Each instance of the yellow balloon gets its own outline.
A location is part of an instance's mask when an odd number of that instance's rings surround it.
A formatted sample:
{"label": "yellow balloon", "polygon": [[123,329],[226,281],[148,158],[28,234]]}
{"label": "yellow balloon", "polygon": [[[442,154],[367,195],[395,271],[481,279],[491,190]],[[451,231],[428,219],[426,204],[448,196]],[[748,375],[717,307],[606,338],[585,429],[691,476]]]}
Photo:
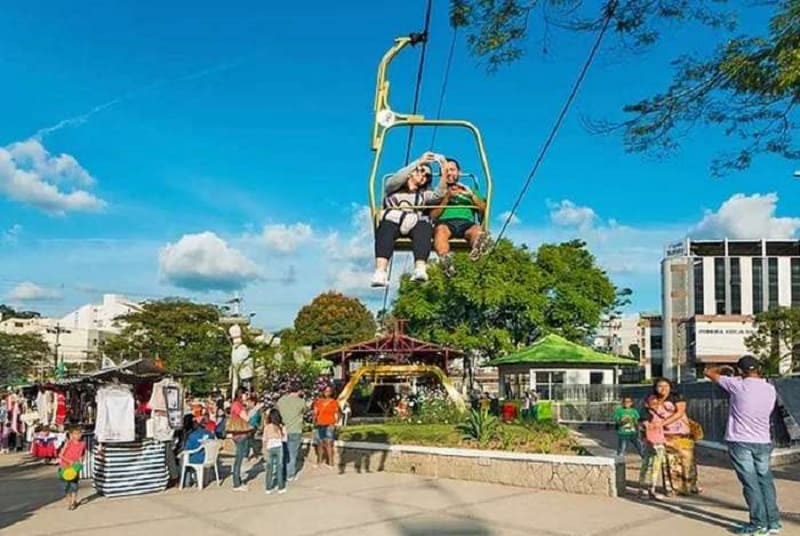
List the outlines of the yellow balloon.
{"label": "yellow balloon", "polygon": [[75,479],[78,475],[76,470],[72,467],[67,467],[69,468],[64,469],[62,473],[62,478],[66,481],[71,481]]}

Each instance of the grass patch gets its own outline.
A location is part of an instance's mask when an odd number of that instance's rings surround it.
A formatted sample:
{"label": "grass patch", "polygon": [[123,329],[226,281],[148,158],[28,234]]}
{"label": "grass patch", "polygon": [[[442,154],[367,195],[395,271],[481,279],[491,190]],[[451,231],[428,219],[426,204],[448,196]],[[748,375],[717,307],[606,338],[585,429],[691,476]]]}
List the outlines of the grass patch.
{"label": "grass patch", "polygon": [[384,424],[370,424],[349,426],[340,430],[338,438],[345,441],[352,441],[459,448],[478,448],[529,453],[552,454],[578,454],[582,453],[568,429],[560,425],[547,423],[533,423],[528,425],[500,423],[498,437],[489,441],[481,448],[477,441],[464,439],[464,433],[458,429],[457,425],[447,424],[422,424],[386,423]]}

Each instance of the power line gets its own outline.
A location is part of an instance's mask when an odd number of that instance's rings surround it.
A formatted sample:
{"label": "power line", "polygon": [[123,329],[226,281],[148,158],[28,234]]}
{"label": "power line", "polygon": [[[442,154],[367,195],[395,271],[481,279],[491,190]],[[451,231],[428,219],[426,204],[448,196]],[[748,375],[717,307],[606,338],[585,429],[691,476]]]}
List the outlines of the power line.
{"label": "power line", "polygon": [[556,136],[570,108],[599,49],[603,39],[608,29],[617,5],[617,0],[610,0],[606,5],[603,24],[584,64],[551,130],[549,135],[541,149],[531,171],[527,177],[526,181],[495,240],[495,248],[512,220],[545,156]]}
{"label": "power line", "polygon": [[[417,114],[423,79],[427,45],[429,38],[429,32],[432,8],[432,0],[427,0],[426,5],[424,19],[424,29],[422,33],[422,45],[420,59],[418,66],[412,110],[412,114]],[[386,311],[391,279],[392,271],[394,264],[394,259],[389,265],[387,277],[387,284],[384,291],[382,310]],[[405,158],[405,165],[408,165],[411,155],[411,151],[413,143],[414,125],[410,125]]]}

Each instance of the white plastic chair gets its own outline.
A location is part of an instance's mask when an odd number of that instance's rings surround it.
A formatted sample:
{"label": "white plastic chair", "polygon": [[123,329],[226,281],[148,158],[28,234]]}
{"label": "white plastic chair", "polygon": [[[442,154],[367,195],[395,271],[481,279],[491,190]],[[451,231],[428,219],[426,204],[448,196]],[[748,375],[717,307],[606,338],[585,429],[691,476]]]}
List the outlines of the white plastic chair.
{"label": "white plastic chair", "polygon": [[[219,478],[218,465],[218,456],[222,446],[222,441],[216,440],[208,440],[196,449],[182,451],[182,465],[179,489],[183,489],[186,471],[189,467],[194,469],[198,484],[199,491],[203,489],[205,481],[204,476],[205,469],[213,467],[217,485],[223,485]],[[205,455],[203,463],[199,464],[193,464],[189,462],[190,455],[205,450]]]}

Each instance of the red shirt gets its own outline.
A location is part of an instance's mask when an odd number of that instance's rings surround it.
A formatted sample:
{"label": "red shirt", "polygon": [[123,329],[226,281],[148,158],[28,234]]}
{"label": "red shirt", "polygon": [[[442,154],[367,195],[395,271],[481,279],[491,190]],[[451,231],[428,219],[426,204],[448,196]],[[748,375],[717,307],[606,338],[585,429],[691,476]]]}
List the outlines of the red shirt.
{"label": "red shirt", "polygon": [[63,448],[59,457],[59,463],[61,467],[67,467],[76,462],[80,462],[82,460],[86,446],[84,441],[74,441],[70,439],[66,443]]}

